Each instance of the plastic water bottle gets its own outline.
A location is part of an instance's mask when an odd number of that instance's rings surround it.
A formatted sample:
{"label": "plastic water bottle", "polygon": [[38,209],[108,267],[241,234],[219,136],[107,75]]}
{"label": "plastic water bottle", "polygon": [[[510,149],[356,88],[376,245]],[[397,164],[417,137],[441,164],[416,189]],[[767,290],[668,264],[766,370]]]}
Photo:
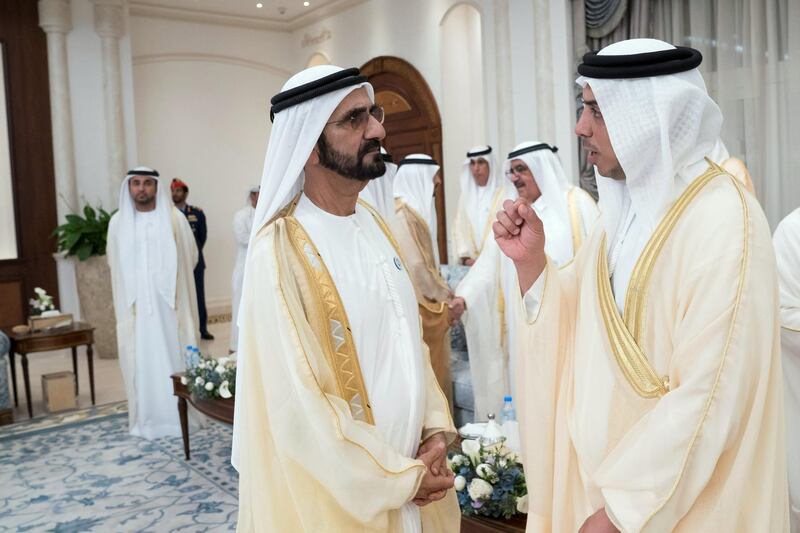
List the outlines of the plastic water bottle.
{"label": "plastic water bottle", "polygon": [[512,403],[512,396],[504,396],[504,405],[500,413],[501,423],[505,423],[509,421],[516,421],[516,413]]}
{"label": "plastic water bottle", "polygon": [[184,358],[186,367],[188,368],[192,367],[193,356],[194,354],[193,350],[193,346],[189,345],[187,345],[184,354]]}
{"label": "plastic water bottle", "polygon": [[192,363],[195,367],[200,361],[201,357],[199,348],[193,345],[192,349],[193,349]]}

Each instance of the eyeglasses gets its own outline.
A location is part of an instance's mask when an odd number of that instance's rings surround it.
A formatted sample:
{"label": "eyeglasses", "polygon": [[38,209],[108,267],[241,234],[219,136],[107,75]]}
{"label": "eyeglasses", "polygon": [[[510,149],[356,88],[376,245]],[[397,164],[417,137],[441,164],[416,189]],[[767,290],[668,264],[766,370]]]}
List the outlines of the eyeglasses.
{"label": "eyeglasses", "polygon": [[522,165],[518,165],[515,167],[513,167],[506,171],[505,172],[506,177],[510,178],[514,175],[520,176],[529,171],[528,167]]}
{"label": "eyeglasses", "polygon": [[339,124],[345,126],[349,126],[352,130],[356,131],[365,129],[368,123],[369,117],[375,118],[380,124],[383,124],[385,116],[384,108],[381,106],[376,104],[367,109],[368,108],[359,108],[355,109],[345,118],[341,120],[326,123],[326,125]]}

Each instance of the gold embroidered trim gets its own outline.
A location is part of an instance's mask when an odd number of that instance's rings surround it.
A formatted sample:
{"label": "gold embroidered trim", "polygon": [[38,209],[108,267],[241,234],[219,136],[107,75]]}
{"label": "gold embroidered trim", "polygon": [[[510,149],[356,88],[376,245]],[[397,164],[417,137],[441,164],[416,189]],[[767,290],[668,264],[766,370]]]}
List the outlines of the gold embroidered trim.
{"label": "gold embroidered trim", "polygon": [[573,257],[576,255],[582,243],[583,237],[583,233],[581,213],[577,204],[576,195],[577,187],[573,187],[569,190],[567,199],[572,233],[573,253]]}
{"label": "gold embroidered trim", "polygon": [[[278,283],[278,290],[283,307],[292,322],[293,326],[290,332],[292,334],[295,344],[303,354],[307,369],[313,380],[318,393],[324,400],[330,410],[336,430],[336,434],[342,439],[354,445],[363,451],[377,467],[387,474],[392,475],[402,475],[416,468],[425,470],[426,466],[414,464],[401,470],[395,471],[390,470],[384,467],[382,463],[363,445],[347,437],[342,430],[341,423],[335,408],[319,382],[306,353],[297,335],[298,328],[295,319],[289,311],[288,305],[282,284]],[[275,252],[275,263],[278,270],[277,275],[278,280],[282,278],[280,260],[277,255],[278,251],[276,247]],[[295,206],[299,196],[293,201]],[[278,219],[284,217],[275,217],[273,221]]]}
{"label": "gold embroidered trim", "polygon": [[645,398],[661,397],[669,391],[669,377],[659,377],[650,364],[642,349],[648,290],[653,269],[663,247],[681,216],[689,205],[704,187],[718,176],[725,174],[724,170],[708,160],[709,167],[703,174],[693,181],[670,208],[647,243],[634,268],[628,288],[622,317],[620,317],[611,288],[606,256],[606,236],[603,237],[597,262],[597,280],[601,311],[615,358],[623,374],[636,393]]}
{"label": "gold embroidered trim", "polygon": [[633,271],[626,295],[623,315],[626,326],[633,336],[637,343],[641,343],[644,329],[644,320],[649,284],[656,260],[679,219],[689,205],[699,193],[712,179],[725,173],[723,169],[708,160],[709,167],[704,173],[693,181],[670,208],[654,232],[638,259]]}
{"label": "gold embroidered trim", "polygon": [[426,269],[440,287],[450,293],[450,288],[443,281],[437,267],[429,263],[434,261],[435,254],[433,254],[433,242],[428,225],[417,211],[404,202],[396,198],[396,211],[403,211],[406,217],[413,220],[426,234],[431,244],[431,254],[426,253],[426,247],[420,241],[416,231],[410,227],[408,229],[411,236],[425,261],[425,265]]}
{"label": "gold embroidered trim", "polygon": [[646,356],[636,342],[619,315],[611,288],[606,256],[606,237],[603,235],[597,260],[597,285],[601,312],[615,360],[626,379],[637,394],[645,398],[659,398],[668,392],[668,383],[657,375],[650,365]]}
{"label": "gold embroidered trim", "polygon": [[335,377],[339,394],[348,404],[353,418],[374,425],[374,420],[362,374],[349,322],[342,300],[326,266],[316,247],[300,223],[294,218],[293,214],[300,196],[299,195],[282,211],[288,234],[289,240],[302,264],[311,285],[320,314],[328,320],[328,335],[320,335],[323,350]]}
{"label": "gold embroidered trim", "polygon": [[722,359],[718,368],[712,388],[710,392],[702,414],[682,461],[680,471],[667,496],[647,517],[641,527],[643,531],[655,515],[660,512],[674,495],[683,477],[691,455],[715,396],[725,364],[739,312],[744,287],[746,270],[749,263],[750,248],[749,243],[749,236],[750,220],[749,211],[742,184],[734,177],[706,158],[710,166],[728,176],[737,191],[742,207],[744,223],[743,228],[743,248],[740,263],[740,271],[734,307],[724,349],[722,353]]}
{"label": "gold embroidered trim", "polygon": [[495,219],[496,212],[499,211],[498,204],[502,198],[501,197],[504,190],[503,187],[499,187],[493,199],[492,204],[492,208],[485,224],[481,241],[481,245],[478,249],[478,254],[482,253],[483,249],[485,246],[486,240],[490,232],[493,223]]}

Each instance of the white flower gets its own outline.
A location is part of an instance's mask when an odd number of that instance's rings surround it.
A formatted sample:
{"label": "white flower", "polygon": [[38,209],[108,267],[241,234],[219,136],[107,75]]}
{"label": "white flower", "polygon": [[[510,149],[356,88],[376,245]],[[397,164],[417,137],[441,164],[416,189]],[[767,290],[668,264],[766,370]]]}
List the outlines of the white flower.
{"label": "white flower", "polygon": [[455,477],[454,482],[454,487],[456,491],[461,491],[465,488],[466,484],[466,480],[462,475],[461,477],[460,475]]}
{"label": "white flower", "polygon": [[205,361],[200,361],[197,366],[200,369],[205,369]]}
{"label": "white flower", "polygon": [[500,468],[504,468],[507,466],[508,462],[505,458],[500,458],[498,462],[498,464]]}
{"label": "white flower", "polygon": [[189,381],[187,377],[185,376],[181,376],[180,380],[183,385],[188,385]]}
{"label": "white flower", "polygon": [[217,373],[221,375],[225,373],[226,369],[224,365],[220,364],[216,366],[215,371]]}
{"label": "white flower", "polygon": [[205,384],[205,390],[210,391],[211,391],[214,389],[214,385],[212,381],[211,383],[210,381]]}
{"label": "white flower", "polygon": [[528,495],[526,494],[516,499],[516,508],[519,513],[523,513],[528,514]]}
{"label": "white flower", "polygon": [[196,384],[201,386],[204,385],[205,381],[201,376],[198,376],[195,380],[195,382]]}
{"label": "white flower", "polygon": [[228,357],[223,357],[217,360],[217,361],[219,365],[226,365],[229,361],[230,363],[230,358]]}
{"label": "white flower", "polygon": [[462,450],[465,455],[469,457],[473,464],[476,464],[480,462],[479,455],[480,457],[480,443],[475,440],[467,439],[462,442]]}
{"label": "white flower", "polygon": [[470,497],[474,502],[482,499],[488,499],[493,493],[493,488],[491,484],[484,480],[479,478],[475,478],[469,483],[468,492]]}
{"label": "white flower", "polygon": [[223,399],[227,399],[232,397],[232,395],[229,389],[229,382],[226,380],[222,382],[222,383],[219,387],[219,391],[218,389],[219,394]]}
{"label": "white flower", "polygon": [[476,467],[476,472],[478,476],[484,479],[490,480],[494,476],[494,472],[490,466],[486,464],[481,464]]}
{"label": "white flower", "polygon": [[41,297],[47,294],[45,290],[39,287],[35,287],[34,290],[35,293]]}
{"label": "white flower", "polygon": [[456,467],[460,466],[466,462],[466,458],[462,455],[457,454],[453,456],[451,460],[451,464]]}
{"label": "white flower", "polygon": [[504,457],[508,462],[519,462],[519,458],[517,454],[514,452],[509,450]]}

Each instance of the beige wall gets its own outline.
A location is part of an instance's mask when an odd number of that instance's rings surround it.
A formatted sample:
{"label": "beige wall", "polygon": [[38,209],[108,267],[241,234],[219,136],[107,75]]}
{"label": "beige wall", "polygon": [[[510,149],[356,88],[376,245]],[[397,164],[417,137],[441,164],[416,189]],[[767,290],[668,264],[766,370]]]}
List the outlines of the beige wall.
{"label": "beige wall", "polygon": [[133,70],[139,163],[157,168],[168,183],[173,177],[181,177],[190,187],[188,202],[203,208],[208,220],[208,238],[204,251],[207,267],[205,280],[207,304],[210,313],[228,311],[231,295],[231,278],[236,252],[232,231],[233,214],[244,205],[247,188],[260,182],[264,161],[264,154],[270,128],[268,99],[278,91],[290,74],[294,58],[288,53],[288,33],[213,25],[132,17]]}

